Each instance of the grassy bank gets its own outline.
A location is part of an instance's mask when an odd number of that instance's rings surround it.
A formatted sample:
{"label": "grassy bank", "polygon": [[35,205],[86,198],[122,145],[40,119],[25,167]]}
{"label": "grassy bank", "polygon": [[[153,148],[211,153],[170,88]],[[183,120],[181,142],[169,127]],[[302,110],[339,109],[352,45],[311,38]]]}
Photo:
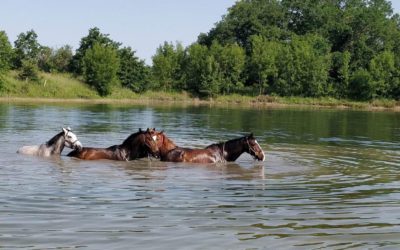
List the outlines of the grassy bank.
{"label": "grassy bank", "polygon": [[140,94],[135,93],[126,88],[118,87],[114,87],[111,95],[104,97],[99,96],[97,92],[78,79],[68,74],[55,74],[41,73],[39,82],[27,82],[16,79],[16,72],[11,72],[5,77],[5,81],[0,92],[0,101],[7,102],[68,102],[75,103],[79,102],[96,103],[135,103],[139,104],[162,103],[202,104],[209,105],[248,106],[261,107],[312,107],[345,108],[371,110],[389,110],[400,111],[400,101],[382,99],[369,102],[359,102],[348,100],[340,100],[328,97],[318,98],[284,97],[270,96],[244,96],[235,94],[215,97],[207,100],[195,98],[184,92],[180,93],[175,92],[170,93],[150,91]]}

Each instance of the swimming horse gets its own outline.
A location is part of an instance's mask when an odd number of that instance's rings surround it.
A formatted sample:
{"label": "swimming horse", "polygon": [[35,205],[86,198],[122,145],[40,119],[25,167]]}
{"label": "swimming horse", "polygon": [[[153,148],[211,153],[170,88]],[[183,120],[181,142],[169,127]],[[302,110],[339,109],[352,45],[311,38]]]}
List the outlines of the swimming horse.
{"label": "swimming horse", "polygon": [[158,158],[158,148],[155,141],[156,138],[154,129],[143,131],[140,128],[139,131],[132,134],[119,145],[114,145],[107,148],[103,148],[85,147],[70,152],[67,156],[78,158],[84,160],[95,160],[104,159],[122,161],[128,161],[133,160],[139,158],[147,157],[149,154],[153,156]]}
{"label": "swimming horse", "polygon": [[59,133],[45,143],[40,145],[24,146],[18,149],[17,153],[22,154],[46,157],[57,155],[59,156],[65,147],[73,149],[77,149],[82,148],[82,145],[75,134],[71,130],[69,127],[67,128],[62,128],[62,132]]}
{"label": "swimming horse", "polygon": [[203,163],[231,162],[236,160],[242,153],[246,152],[253,156],[256,160],[263,161],[265,160],[265,155],[263,151],[255,138],[252,134],[235,139],[220,143],[210,145],[203,149],[195,149],[180,147],[167,137],[163,131],[157,133],[157,145],[160,151],[160,155],[161,161],[180,162]]}

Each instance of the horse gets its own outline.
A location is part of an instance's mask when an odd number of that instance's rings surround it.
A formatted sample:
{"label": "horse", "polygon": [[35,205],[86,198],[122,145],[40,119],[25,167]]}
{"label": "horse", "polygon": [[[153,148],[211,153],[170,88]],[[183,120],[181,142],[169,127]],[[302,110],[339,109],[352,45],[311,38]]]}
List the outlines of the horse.
{"label": "horse", "polygon": [[202,163],[208,163],[229,162],[234,161],[244,152],[251,154],[256,160],[264,161],[265,157],[264,153],[260,146],[252,134],[239,138],[216,144],[212,144],[203,149],[195,149],[180,147],[167,137],[163,131],[157,133],[157,145],[159,149],[161,161],[179,162]]}
{"label": "horse", "polygon": [[103,148],[85,147],[70,152],[67,156],[72,157],[78,158],[84,160],[95,160],[104,159],[120,161],[128,161],[133,160],[139,158],[147,157],[149,154],[157,158],[158,158],[158,149],[157,145],[155,141],[156,138],[154,134],[155,130],[154,129],[143,131],[140,128],[139,131],[132,134],[119,145],[114,145],[107,148]]}
{"label": "horse", "polygon": [[45,143],[40,145],[24,146],[18,149],[17,153],[21,154],[39,156],[41,157],[60,156],[65,146],[72,149],[79,150],[82,146],[81,142],[78,140],[77,136],[73,133],[69,127],[67,128],[62,128],[62,132],[59,133]]}
{"label": "horse", "polygon": [[224,159],[228,162],[232,162],[237,160],[242,153],[246,152],[252,156],[256,160],[261,161],[265,161],[265,155],[261,147],[252,133],[249,135],[219,143],[209,145],[205,149],[211,150],[215,152],[219,152]]}

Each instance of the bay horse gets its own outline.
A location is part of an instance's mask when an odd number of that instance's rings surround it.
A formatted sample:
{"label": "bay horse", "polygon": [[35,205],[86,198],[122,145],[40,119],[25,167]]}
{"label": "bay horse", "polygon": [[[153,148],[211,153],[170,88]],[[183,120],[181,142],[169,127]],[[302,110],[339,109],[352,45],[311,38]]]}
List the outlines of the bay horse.
{"label": "bay horse", "polygon": [[206,149],[211,150],[215,152],[219,152],[222,156],[227,162],[232,162],[239,158],[241,154],[245,152],[249,154],[256,160],[261,161],[265,161],[265,154],[252,133],[251,134],[235,139],[229,140],[225,142],[218,143],[207,146]]}
{"label": "bay horse", "polygon": [[264,161],[265,157],[264,153],[260,146],[252,134],[239,138],[216,144],[212,144],[203,149],[196,149],[180,147],[167,137],[163,131],[157,133],[157,145],[159,149],[161,161],[180,162],[203,163],[232,162],[236,160],[242,153],[246,152],[252,155],[256,160]]}
{"label": "bay horse", "polygon": [[132,134],[119,145],[114,145],[107,148],[84,147],[70,152],[67,156],[81,159],[86,160],[95,160],[104,159],[120,161],[128,161],[133,160],[139,158],[147,157],[149,154],[157,158],[158,158],[158,149],[157,145],[155,141],[156,138],[154,129],[150,130],[150,128],[143,132],[140,128],[139,131]]}
{"label": "bay horse", "polygon": [[18,149],[17,153],[21,154],[39,156],[44,157],[48,157],[57,155],[59,156],[65,147],[73,149],[78,150],[83,147],[76,135],[72,132],[70,128],[62,128],[62,132],[59,133],[53,137],[45,143],[40,145],[24,146]]}

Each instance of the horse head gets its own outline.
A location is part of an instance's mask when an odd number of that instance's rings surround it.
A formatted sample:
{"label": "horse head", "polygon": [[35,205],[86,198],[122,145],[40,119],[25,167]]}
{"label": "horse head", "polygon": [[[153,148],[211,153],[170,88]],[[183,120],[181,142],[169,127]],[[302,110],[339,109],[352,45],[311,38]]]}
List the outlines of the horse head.
{"label": "horse head", "polygon": [[256,160],[263,161],[265,160],[265,155],[261,147],[258,143],[256,139],[253,135],[253,133],[252,133],[249,135],[244,137],[246,142],[246,146],[248,147],[248,153],[253,156]]}
{"label": "horse head", "polygon": [[172,140],[167,137],[163,130],[161,131],[156,131],[154,127],[152,130],[154,134],[155,140],[160,151],[161,156],[162,155],[177,147],[177,146]]}
{"label": "horse head", "polygon": [[143,139],[143,143],[145,146],[148,153],[157,158],[159,158],[159,148],[157,142],[157,133],[155,129],[154,128],[152,129],[147,128],[147,130],[146,131],[142,131],[140,128],[139,131],[140,132],[144,135]]}
{"label": "horse head", "polygon": [[81,143],[78,139],[76,135],[72,132],[71,128],[67,127],[68,128],[62,128],[64,135],[65,142],[64,143],[65,146],[71,148],[71,149],[75,149],[79,150],[82,148],[82,144]]}

